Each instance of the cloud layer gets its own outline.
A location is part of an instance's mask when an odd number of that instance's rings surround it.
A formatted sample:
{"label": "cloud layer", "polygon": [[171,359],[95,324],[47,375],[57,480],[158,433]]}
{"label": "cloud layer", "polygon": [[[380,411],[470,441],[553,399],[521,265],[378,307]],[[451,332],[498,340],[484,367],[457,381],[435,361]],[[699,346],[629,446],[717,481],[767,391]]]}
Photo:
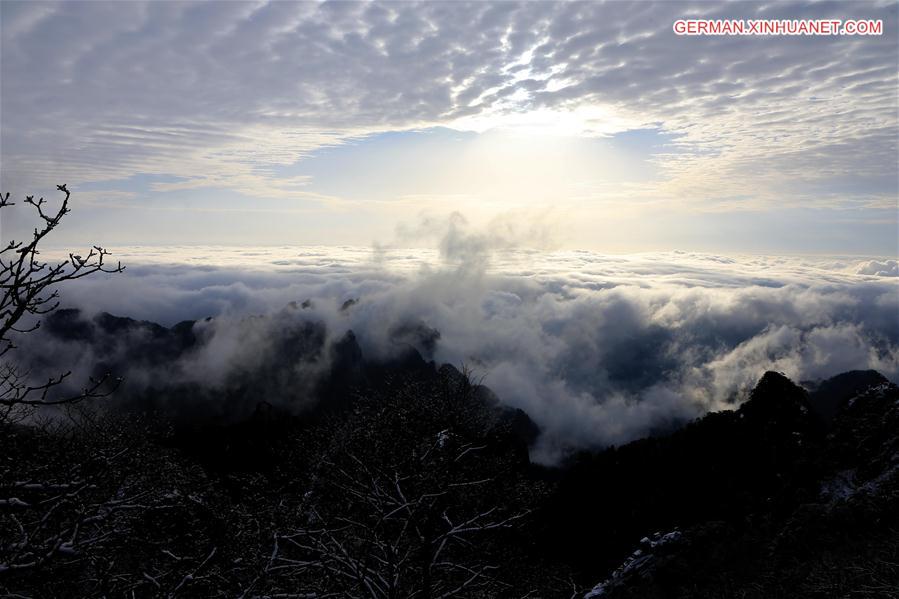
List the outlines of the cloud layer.
{"label": "cloud layer", "polygon": [[[642,127],[657,127],[676,140],[658,160],[664,179],[637,189],[616,189],[611,196],[682,202],[692,208],[719,210],[794,205],[807,207],[893,209],[896,195],[896,95],[899,49],[895,2],[701,3],[348,3],[241,2],[215,3],[137,2],[9,2],[2,3],[3,189],[37,194],[63,180],[75,185],[106,180],[123,181],[140,173],[157,176],[152,191],[225,190],[256,198],[299,199],[327,204],[341,199],[317,192],[308,179],[279,172],[319,148],[381,132],[441,126],[481,130],[508,125],[540,127],[575,135],[609,134]],[[886,34],[878,37],[762,38],[686,38],[673,35],[672,22],[682,18],[882,18]],[[124,182],[118,189],[92,192],[95,202],[134,197],[134,187]],[[610,198],[607,190],[588,199]]]}
{"label": "cloud layer", "polygon": [[[65,290],[64,302],[90,312],[103,310],[171,325],[180,320],[217,316],[214,325],[200,324],[213,340],[208,350],[184,363],[182,375],[212,384],[217,375],[246,367],[248,357],[265,356],[283,332],[303,322],[324,322],[330,343],[353,329],[367,358],[389,357],[396,346],[393,339],[399,326],[420,322],[441,332],[434,346],[421,349],[436,361],[469,366],[509,405],[524,409],[544,431],[533,457],[550,462],[569,449],[621,443],[741,400],[765,370],[778,370],[797,380],[816,380],[850,369],[875,368],[894,380],[899,379],[899,298],[896,277],[855,274],[869,265],[854,258],[724,256],[681,252],[616,256],[584,252],[543,252],[489,247],[484,238],[455,221],[444,230],[443,251],[351,248],[334,249],[246,248],[172,248],[121,253],[129,266],[125,275],[78,283]],[[286,304],[311,299],[312,308],[284,313]],[[311,379],[322,365],[298,364]],[[339,309],[349,300],[359,300],[346,310]],[[249,314],[265,317],[247,322]]]}

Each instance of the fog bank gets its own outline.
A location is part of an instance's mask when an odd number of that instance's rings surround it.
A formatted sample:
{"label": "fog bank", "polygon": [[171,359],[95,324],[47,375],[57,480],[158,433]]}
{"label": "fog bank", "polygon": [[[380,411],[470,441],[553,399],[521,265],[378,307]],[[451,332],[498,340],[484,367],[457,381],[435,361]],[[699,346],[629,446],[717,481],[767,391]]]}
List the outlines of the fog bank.
{"label": "fog bank", "polygon": [[[323,322],[329,344],[353,330],[367,358],[388,357],[396,348],[396,331],[412,323],[439,330],[439,339],[411,340],[428,359],[471,367],[506,404],[525,410],[543,430],[532,457],[551,462],[568,449],[619,444],[712,410],[734,406],[765,370],[777,370],[796,380],[815,380],[850,369],[873,368],[895,381],[899,378],[899,283],[891,260],[878,257],[786,257],[724,256],[677,252],[631,255],[605,255],[588,252],[542,252],[512,248],[507,239],[496,248],[483,236],[473,237],[457,226],[441,243],[442,251],[377,248],[127,248],[116,253],[129,267],[123,275],[79,281],[64,290],[62,304],[92,313],[103,311],[171,325],[181,320],[215,317],[213,323],[199,323],[210,342],[184,365],[182,376],[213,384],[224,374],[268,354],[280,331],[296,322]],[[297,364],[298,372],[313,379],[324,365]],[[290,302],[306,302],[305,309],[284,312]],[[125,374],[131,381],[155,376],[146,372]]]}

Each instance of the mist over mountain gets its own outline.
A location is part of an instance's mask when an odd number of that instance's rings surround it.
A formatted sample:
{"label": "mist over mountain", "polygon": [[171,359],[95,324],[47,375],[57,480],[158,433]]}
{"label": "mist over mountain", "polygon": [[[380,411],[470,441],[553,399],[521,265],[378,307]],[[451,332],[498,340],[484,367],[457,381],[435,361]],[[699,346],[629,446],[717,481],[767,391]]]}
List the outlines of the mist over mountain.
{"label": "mist over mountain", "polygon": [[[859,275],[859,258],[745,257],[679,253],[614,256],[582,252],[545,253],[491,248],[484,238],[457,226],[444,233],[442,253],[348,248],[328,254],[311,249],[209,249],[159,249],[118,277],[74,284],[64,292],[63,305],[79,308],[84,334],[55,334],[52,326],[38,333],[26,348],[38,358],[86,373],[105,363],[126,379],[123,392],[139,394],[161,382],[221,390],[242,374],[277,369],[277,376],[262,376],[256,394],[275,405],[300,413],[317,400],[315,387],[332,372],[335,348],[351,333],[366,361],[386,363],[412,348],[426,360],[470,368],[506,405],[524,410],[542,430],[532,455],[539,462],[554,463],[572,450],[618,444],[679,425],[706,412],[736,406],[766,369],[780,370],[796,380],[816,381],[850,369],[876,369],[895,381],[899,375],[899,285],[893,276]],[[102,311],[160,323],[171,330],[132,323],[108,332],[95,316]],[[193,408],[213,414],[246,413],[255,403],[230,404],[219,398]],[[173,266],[174,256],[196,256]]]}
{"label": "mist over mountain", "polygon": [[[105,314],[90,318],[77,311],[60,311],[48,319],[43,334],[102,347],[115,336],[124,341],[106,356],[108,367],[135,359],[160,378],[139,391],[125,390],[117,410],[101,406],[81,429],[65,436],[43,427],[11,427],[8,458],[52,481],[66,480],[69,461],[84,460],[91,482],[46,518],[51,527],[73,520],[90,532],[89,544],[67,549],[37,570],[0,561],[3,589],[52,596],[78,596],[97,596],[128,589],[148,598],[175,590],[188,597],[342,592],[358,583],[329,576],[331,570],[347,566],[383,580],[399,596],[415,596],[427,588],[449,592],[470,580],[461,597],[517,597],[529,593],[547,597],[726,597],[825,596],[830,592],[890,596],[868,590],[895,588],[899,493],[899,389],[876,371],[854,371],[801,387],[779,373],[765,372],[739,409],[713,412],[682,427],[616,447],[578,453],[549,468],[533,464],[529,451],[541,432],[524,412],[504,407],[497,396],[450,365],[439,367],[408,345],[390,360],[366,362],[354,335],[348,334],[325,350],[323,329],[306,324],[287,330],[271,345],[294,353],[274,354],[226,375],[215,388],[162,375],[204,344],[202,322],[166,327]],[[327,352],[329,369],[314,391],[316,402],[300,412],[290,401],[306,394],[291,366]],[[0,479],[0,488],[17,494],[8,507],[22,511],[41,504],[50,484]],[[271,393],[266,380],[281,384],[281,395]],[[15,532],[1,519],[3,534]],[[437,546],[443,561],[432,561]]]}
{"label": "mist over mountain", "polygon": [[[897,282],[887,271],[860,275],[877,259],[741,257],[680,253],[615,256],[582,252],[534,253],[471,232],[452,219],[439,252],[421,254],[406,250],[213,249],[211,260],[181,248],[159,249],[124,273],[68,282],[59,306],[11,331],[23,379],[41,393],[41,373],[64,369],[78,374],[46,383],[68,400],[11,410],[2,422],[6,461],[0,467],[0,535],[16,540],[0,547],[0,591],[41,596],[172,596],[573,597],[738,597],[876,595],[898,583],[899,450]],[[113,394],[90,391],[105,380],[114,386]]]}

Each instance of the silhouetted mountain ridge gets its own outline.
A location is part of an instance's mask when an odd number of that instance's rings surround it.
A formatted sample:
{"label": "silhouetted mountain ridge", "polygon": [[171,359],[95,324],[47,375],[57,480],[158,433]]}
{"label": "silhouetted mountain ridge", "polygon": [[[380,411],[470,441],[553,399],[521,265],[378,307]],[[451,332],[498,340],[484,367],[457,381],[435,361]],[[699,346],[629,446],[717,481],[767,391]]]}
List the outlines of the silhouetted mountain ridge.
{"label": "silhouetted mountain ridge", "polygon": [[[416,321],[389,333],[394,352],[369,360],[352,330],[332,339],[321,322],[296,317],[297,307],[289,307],[282,314],[251,322],[265,330],[267,347],[236,363],[213,384],[183,372],[209,344],[215,320],[189,321],[170,327],[104,314],[89,318],[76,311],[59,311],[47,319],[44,332],[63,342],[85,344],[104,368],[139,368],[160,378],[124,391],[123,409],[144,408],[174,425],[147,438],[150,456],[159,451],[165,469],[176,463],[193,495],[229,514],[229,526],[242,528],[250,517],[261,555],[269,555],[271,533],[260,522],[283,517],[285,504],[304,514],[306,493],[323,493],[335,519],[351,517],[339,510],[360,509],[341,492],[322,491],[338,474],[324,465],[342,455],[341,470],[358,476],[419,477],[430,485],[440,482],[442,468],[464,478],[462,486],[490,480],[490,491],[436,495],[449,497],[429,525],[441,520],[440,514],[496,509],[529,514],[521,527],[488,541],[472,541],[469,555],[489,555],[508,576],[486,596],[521,596],[536,588],[541,596],[572,596],[562,579],[571,579],[593,597],[761,597],[865,595],[869,588],[886,588],[899,581],[899,500],[899,389],[876,371],[852,371],[800,387],[780,372],[765,372],[739,408],[708,414],[676,430],[598,451],[581,451],[553,469],[530,464],[528,450],[540,432],[525,412],[506,407],[489,388],[476,384],[451,364],[438,365],[429,359],[441,334]],[[434,448],[453,447],[460,456],[479,457],[460,471],[454,459],[442,457],[420,472],[410,458],[433,455]],[[272,582],[271,592],[290,592],[293,582]],[[229,536],[216,527],[217,543],[228,547]],[[135,553],[137,563],[157,558]]]}
{"label": "silhouetted mountain ridge", "polygon": [[[874,371],[851,371],[821,382],[810,394],[779,373],[766,372],[745,404],[735,411],[709,415],[668,437],[640,442],[579,460],[563,481],[555,501],[560,507],[582,492],[597,498],[589,511],[568,512],[551,522],[560,529],[555,541],[561,545],[583,537],[577,548],[593,547],[585,538],[592,533],[605,540],[605,550],[627,536],[634,553],[618,566],[608,565],[609,576],[587,596],[608,598],[826,596],[840,596],[853,590],[863,596],[881,596],[873,588],[896,588],[899,574],[893,560],[899,547],[899,388]],[[630,481],[619,481],[611,498],[603,498],[602,488],[612,479],[626,477],[622,472],[635,472]],[[602,552],[593,551],[592,558],[602,559]],[[678,532],[657,543],[669,531]],[[834,414],[825,422],[821,414]]]}

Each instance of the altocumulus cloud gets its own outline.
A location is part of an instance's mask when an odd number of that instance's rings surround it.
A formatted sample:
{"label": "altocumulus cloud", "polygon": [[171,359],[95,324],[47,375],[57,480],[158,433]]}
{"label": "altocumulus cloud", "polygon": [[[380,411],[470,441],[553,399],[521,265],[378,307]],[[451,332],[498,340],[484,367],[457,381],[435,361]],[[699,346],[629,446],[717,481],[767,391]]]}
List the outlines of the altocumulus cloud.
{"label": "altocumulus cloud", "polygon": [[[797,380],[817,380],[849,369],[874,368],[896,381],[899,376],[899,281],[892,277],[857,274],[869,262],[851,258],[724,256],[678,252],[616,256],[582,252],[539,252],[517,249],[485,250],[482,236],[471,236],[484,257],[473,250],[450,254],[424,250],[344,248],[244,248],[174,248],[121,253],[130,265],[125,275],[79,283],[65,290],[64,303],[90,312],[102,310],[172,324],[180,320],[215,316],[214,324],[198,323],[212,339],[204,351],[184,362],[182,378],[213,383],[222,373],[247,364],[248,356],[262,356],[289,319],[325,323],[329,344],[353,329],[367,357],[388,357],[393,348],[391,333],[404,323],[422,323],[441,332],[435,345],[419,348],[434,361],[471,365],[506,404],[526,410],[543,431],[532,456],[550,463],[570,449],[621,443],[710,411],[739,403],[764,370],[776,369]],[[284,305],[310,299],[313,307],[285,316]],[[455,229],[452,249],[465,244],[466,235]],[[313,379],[320,370],[303,365],[303,376]],[[339,308],[349,299],[360,300],[345,311]],[[246,315],[263,315],[247,322]]]}
{"label": "altocumulus cloud", "polygon": [[[156,191],[198,188],[230,189],[254,197],[322,198],[307,190],[308,179],[279,176],[275,167],[295,163],[314,149],[378,132],[444,126],[481,130],[527,114],[583,114],[578,133],[589,135],[656,126],[677,138],[677,150],[659,159],[666,182],[648,195],[725,206],[797,203],[805,206],[893,208],[895,196],[897,37],[890,29],[898,14],[895,2],[835,3],[826,2],[656,3],[349,3],[239,2],[217,3],[131,2],[2,2],[2,102],[3,189],[42,193],[60,180],[72,184],[125,179],[139,173],[167,177],[154,185]],[[675,18],[882,18],[887,34],[878,37],[758,38],[681,38],[671,32]]]}

